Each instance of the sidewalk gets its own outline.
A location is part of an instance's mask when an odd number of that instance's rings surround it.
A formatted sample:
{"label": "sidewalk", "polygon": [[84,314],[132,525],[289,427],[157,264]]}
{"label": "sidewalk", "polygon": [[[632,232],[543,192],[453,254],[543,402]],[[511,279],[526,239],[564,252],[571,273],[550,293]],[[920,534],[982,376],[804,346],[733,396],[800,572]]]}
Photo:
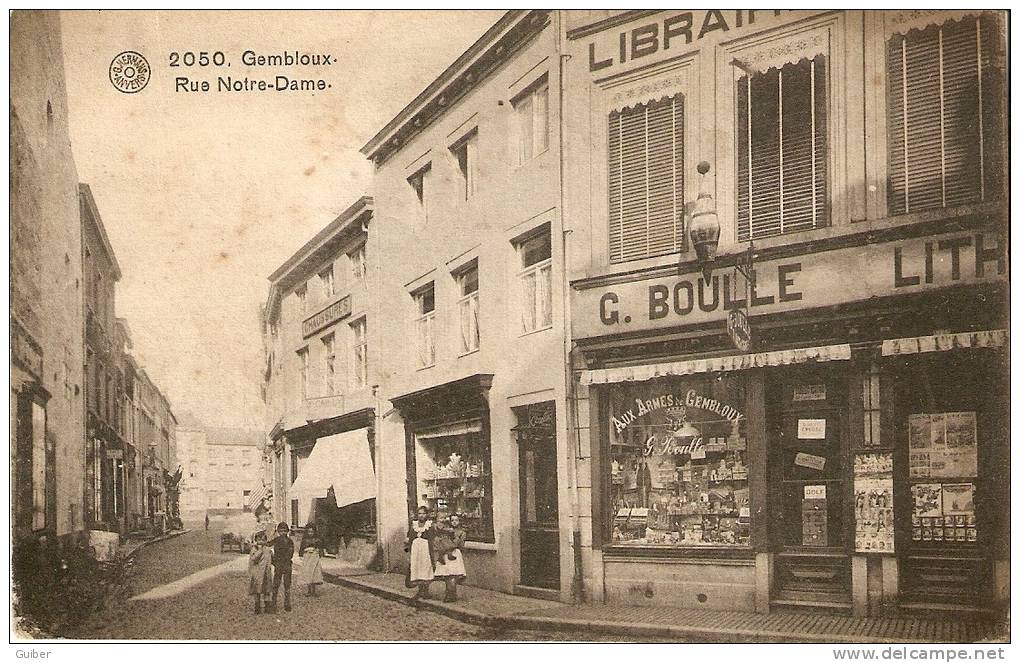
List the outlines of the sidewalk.
{"label": "sidewalk", "polygon": [[123,557],[128,558],[132,557],[141,549],[149,545],[160,542],[189,533],[191,529],[186,528],[181,530],[173,530],[159,536],[153,538],[141,540],[133,540],[127,539],[121,548],[120,553]]}
{"label": "sidewalk", "polygon": [[[498,629],[516,629],[591,632],[606,634],[690,640],[701,642],[870,643],[963,643],[1008,641],[1008,627],[990,622],[916,617],[866,618],[803,612],[778,612],[767,615],[656,606],[570,605],[465,586],[458,588],[458,603],[447,603],[434,599],[419,602],[413,598],[414,590],[405,589],[402,575],[376,573],[364,570],[331,565],[323,570],[327,581],[442,614],[467,623]],[[442,586],[438,582],[433,585],[432,594],[441,598]]]}

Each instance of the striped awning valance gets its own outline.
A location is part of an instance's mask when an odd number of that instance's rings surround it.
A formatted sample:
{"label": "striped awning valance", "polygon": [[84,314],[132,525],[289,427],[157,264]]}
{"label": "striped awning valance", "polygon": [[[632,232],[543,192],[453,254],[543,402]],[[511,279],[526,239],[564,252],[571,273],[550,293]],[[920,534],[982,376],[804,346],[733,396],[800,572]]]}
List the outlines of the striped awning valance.
{"label": "striped awning valance", "polygon": [[1005,330],[985,330],[969,332],[942,334],[885,340],[882,345],[882,356],[894,356],[973,348],[993,348],[1006,346],[1009,333]]}
{"label": "striped awning valance", "polygon": [[581,384],[586,385],[644,381],[662,377],[679,376],[715,372],[726,372],[744,370],[755,368],[817,362],[848,360],[852,357],[849,344],[834,345],[727,356],[615,368],[586,370],[581,373]]}

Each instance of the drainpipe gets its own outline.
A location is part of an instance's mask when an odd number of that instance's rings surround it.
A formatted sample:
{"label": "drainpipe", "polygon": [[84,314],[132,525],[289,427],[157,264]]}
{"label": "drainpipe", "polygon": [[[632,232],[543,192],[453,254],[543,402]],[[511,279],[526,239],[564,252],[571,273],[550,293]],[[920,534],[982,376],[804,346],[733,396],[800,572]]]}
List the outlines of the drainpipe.
{"label": "drainpipe", "polygon": [[580,524],[580,504],[578,484],[578,466],[579,446],[577,442],[577,412],[571,365],[571,351],[572,345],[568,274],[568,238],[573,230],[563,229],[566,217],[565,201],[564,152],[564,65],[570,56],[564,53],[562,17],[563,10],[554,10],[556,30],[556,50],[558,65],[557,95],[558,109],[559,194],[561,237],[561,267],[563,274],[561,281],[562,291],[563,356],[564,364],[567,438],[570,442],[569,449],[570,456],[567,464],[568,478],[568,490],[570,494],[570,517],[572,537],[573,571],[571,586],[571,595],[574,603],[583,603],[585,599],[583,572],[582,542]]}

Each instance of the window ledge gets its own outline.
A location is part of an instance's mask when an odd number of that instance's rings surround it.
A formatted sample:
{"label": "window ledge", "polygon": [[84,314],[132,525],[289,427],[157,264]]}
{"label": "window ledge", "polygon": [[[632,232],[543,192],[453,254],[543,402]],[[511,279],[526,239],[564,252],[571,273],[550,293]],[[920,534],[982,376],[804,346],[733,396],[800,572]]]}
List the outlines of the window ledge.
{"label": "window ledge", "polygon": [[550,325],[539,328],[534,330],[521,333],[519,337],[522,338],[550,330],[554,327],[551,323]]}
{"label": "window ledge", "polygon": [[624,546],[618,545],[607,545],[604,549],[604,559],[621,561],[634,560],[658,560],[679,562],[688,561],[693,563],[704,562],[712,563],[717,562],[727,562],[742,563],[753,562],[756,553],[748,546],[681,547]]}
{"label": "window ledge", "polygon": [[463,547],[466,550],[482,551],[491,552],[496,552],[497,548],[495,543],[489,543],[473,541],[466,541]]}

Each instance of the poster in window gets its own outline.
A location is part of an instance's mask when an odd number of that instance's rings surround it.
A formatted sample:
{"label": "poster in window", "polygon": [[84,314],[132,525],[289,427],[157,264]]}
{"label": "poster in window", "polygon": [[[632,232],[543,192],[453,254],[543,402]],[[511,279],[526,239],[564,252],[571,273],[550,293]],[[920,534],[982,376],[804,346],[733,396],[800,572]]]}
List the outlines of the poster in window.
{"label": "poster in window", "polygon": [[874,553],[894,553],[894,538],[893,485],[892,476],[863,476],[855,478],[855,548],[857,552]]}
{"label": "poster in window", "polygon": [[977,477],[977,437],[975,412],[950,412],[931,414],[913,414],[908,419],[910,454],[910,477],[915,478]]}
{"label": "poster in window", "polygon": [[938,483],[926,483],[924,484],[915,484],[911,486],[913,502],[913,514],[922,518],[923,524],[928,525],[931,523],[923,520],[942,516],[942,484]]}
{"label": "poster in window", "polygon": [[959,484],[942,484],[942,510],[947,521],[952,517],[953,525],[966,523],[966,518],[974,515],[974,483],[963,483]]}

